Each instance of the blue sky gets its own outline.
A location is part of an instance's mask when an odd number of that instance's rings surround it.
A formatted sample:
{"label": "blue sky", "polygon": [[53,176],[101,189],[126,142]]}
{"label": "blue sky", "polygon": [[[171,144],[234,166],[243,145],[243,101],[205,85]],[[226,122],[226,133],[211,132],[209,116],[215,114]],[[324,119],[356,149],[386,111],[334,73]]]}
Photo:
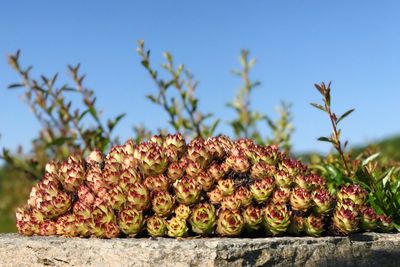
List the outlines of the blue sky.
{"label": "blue sky", "polygon": [[21,91],[5,90],[8,84],[18,81],[17,77],[7,64],[6,55],[22,49],[21,61],[26,65],[34,64],[33,74],[51,75],[59,71],[63,82],[68,80],[66,65],[81,62],[83,72],[87,73],[87,85],[95,90],[98,97],[98,106],[104,110],[104,117],[111,117],[125,111],[127,115],[115,132],[125,139],[132,135],[132,126],[143,123],[151,129],[166,125],[167,116],[145,99],[145,95],[156,90],[152,82],[140,65],[135,49],[137,40],[144,39],[147,47],[151,49],[154,64],[162,63],[162,51],[167,50],[173,54],[177,63],[184,63],[195,75],[200,82],[198,92],[201,110],[212,112],[226,120],[219,127],[220,132],[231,133],[227,122],[235,116],[224,104],[234,96],[240,81],[229,72],[238,66],[238,56],[241,48],[247,48],[258,61],[252,74],[253,78],[261,81],[262,85],[254,94],[253,108],[274,117],[274,109],[281,100],[293,103],[294,122],[296,129],[293,139],[295,151],[327,151],[330,146],[315,141],[319,136],[330,131],[329,124],[323,114],[312,109],[308,102],[320,101],[320,97],[313,88],[314,82],[333,81],[334,108],[341,112],[353,106],[357,110],[343,125],[345,138],[349,138],[352,144],[360,144],[399,133],[400,127],[397,110],[400,102],[400,86],[398,80],[400,72],[400,1],[284,1],[58,1],[22,1],[16,0],[0,2],[0,146],[15,148],[19,143],[29,147],[30,140],[39,132],[39,125],[19,98]]}

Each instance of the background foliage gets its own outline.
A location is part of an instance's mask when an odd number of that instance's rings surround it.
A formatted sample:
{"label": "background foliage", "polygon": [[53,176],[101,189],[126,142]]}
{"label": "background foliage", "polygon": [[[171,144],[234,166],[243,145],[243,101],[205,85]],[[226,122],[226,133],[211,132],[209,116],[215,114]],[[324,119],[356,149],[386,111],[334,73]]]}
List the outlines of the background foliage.
{"label": "background foliage", "polygon": [[[119,123],[123,123],[124,112],[114,118],[103,118],[101,110],[97,107],[95,91],[86,87],[84,83],[85,76],[79,72],[80,65],[68,66],[72,84],[59,84],[57,73],[50,77],[42,76],[32,77],[30,73],[32,67],[24,67],[20,61],[20,51],[8,57],[10,66],[20,75],[21,81],[10,85],[8,89],[19,89],[34,118],[41,124],[41,129],[36,138],[32,140],[30,151],[2,149],[1,157],[5,163],[0,169],[0,232],[15,231],[15,209],[27,200],[31,186],[41,177],[46,161],[65,159],[70,152],[85,155],[96,147],[105,153],[112,145],[120,143],[118,137],[112,132]],[[151,65],[150,51],[146,49],[143,41],[139,41],[137,51],[140,57],[140,62],[154,82],[156,90],[144,96],[155,105],[154,107],[168,114],[169,121],[156,131],[162,134],[169,129],[183,133],[187,138],[200,137],[206,138],[220,133],[217,126],[221,123],[229,123],[236,138],[251,138],[261,145],[271,144],[276,145],[288,154],[292,153],[291,136],[294,130],[292,120],[291,105],[284,102],[280,103],[277,110],[279,116],[276,120],[259,110],[254,110],[252,106],[252,94],[261,83],[252,80],[251,71],[256,62],[248,50],[242,50],[239,59],[239,67],[232,72],[240,79],[240,87],[231,101],[227,101],[226,106],[234,110],[236,117],[228,122],[212,113],[199,109],[199,100],[196,96],[198,84],[190,70],[184,65],[175,63],[172,54],[164,52],[165,63],[158,67]],[[394,137],[366,147],[356,147],[351,150],[347,149],[348,142],[340,139],[339,123],[355,110],[351,109],[341,115],[336,115],[331,107],[332,98],[330,84],[321,83],[314,85],[323,98],[322,104],[312,103],[313,106],[327,114],[329,122],[332,126],[332,134],[318,139],[332,144],[332,152],[327,155],[310,154],[297,156],[308,162],[313,170],[327,178],[330,190],[334,192],[343,184],[351,182],[357,183],[368,189],[370,193],[368,201],[381,214],[391,215],[398,225],[400,218],[400,137]],[[142,125],[133,125],[132,138],[139,142],[155,134]],[[269,126],[271,134],[267,135],[259,130],[262,124]]]}

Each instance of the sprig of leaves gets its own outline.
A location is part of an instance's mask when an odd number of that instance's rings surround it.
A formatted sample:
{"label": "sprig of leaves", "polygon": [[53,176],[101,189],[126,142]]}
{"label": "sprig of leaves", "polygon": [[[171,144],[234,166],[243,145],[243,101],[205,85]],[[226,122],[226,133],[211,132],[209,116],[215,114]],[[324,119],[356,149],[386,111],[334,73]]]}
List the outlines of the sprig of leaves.
{"label": "sprig of leaves", "polygon": [[351,109],[338,116],[332,111],[331,102],[331,81],[327,85],[323,82],[320,84],[315,84],[315,87],[323,97],[323,104],[311,103],[312,106],[322,111],[327,114],[330,120],[332,128],[332,132],[330,136],[325,136],[318,138],[319,141],[331,143],[336,150],[340,156],[341,160],[347,176],[351,177],[352,173],[350,168],[351,160],[349,156],[345,154],[345,150],[348,144],[348,141],[342,142],[340,138],[341,134],[341,129],[337,126],[342,120],[354,112],[354,109]]}
{"label": "sprig of leaves", "polygon": [[[70,153],[77,153],[83,155],[96,148],[105,151],[118,140],[111,137],[114,130],[117,125],[123,118],[126,114],[121,114],[112,119],[108,119],[105,125],[101,118],[101,112],[97,109],[95,104],[97,100],[93,90],[88,89],[84,84],[85,75],[81,75],[79,71],[81,65],[72,66],[68,66],[68,70],[73,80],[73,87],[66,84],[59,85],[59,77],[58,73],[50,77],[41,74],[37,79],[31,76],[32,65],[24,69],[20,63],[20,50],[7,58],[10,65],[20,76],[21,82],[9,85],[8,89],[22,89],[25,102],[28,106],[41,126],[41,130],[38,137],[33,140],[32,152],[29,159],[24,159],[22,155],[12,155],[8,149],[4,149],[0,157],[12,166],[25,172],[35,179],[40,178],[46,163],[50,160],[56,159],[58,160],[66,158]],[[77,94],[82,102],[78,107],[74,107],[70,95]],[[82,112],[79,107],[84,107]],[[86,125],[90,122],[90,126]]]}
{"label": "sprig of leaves", "polygon": [[[144,46],[144,41],[139,41],[137,51],[141,57],[141,63],[148,72],[155,83],[158,90],[157,94],[150,94],[146,97],[153,103],[162,107],[169,117],[169,123],[175,131],[184,133],[187,136],[204,138],[213,135],[220,121],[219,119],[214,120],[209,123],[206,122],[213,117],[213,113],[204,113],[198,110],[199,99],[195,95],[198,83],[188,69],[182,64],[175,67],[172,54],[164,51],[164,56],[166,63],[161,66],[171,78],[165,80],[159,77],[157,70],[153,69],[150,63],[150,50],[146,50]],[[173,87],[174,91],[171,91]]]}

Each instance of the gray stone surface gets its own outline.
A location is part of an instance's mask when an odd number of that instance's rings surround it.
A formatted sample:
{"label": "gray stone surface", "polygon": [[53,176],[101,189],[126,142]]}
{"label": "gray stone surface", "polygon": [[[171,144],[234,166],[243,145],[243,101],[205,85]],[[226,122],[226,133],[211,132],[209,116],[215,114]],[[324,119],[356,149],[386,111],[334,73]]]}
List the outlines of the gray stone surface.
{"label": "gray stone surface", "polygon": [[0,266],[41,266],[45,265],[56,266],[172,266],[176,267],[181,266],[337,266],[400,266],[400,234],[359,234],[349,237],[328,237],[318,238],[300,237],[262,238],[256,239],[238,238],[234,239],[222,238],[204,238],[179,240],[163,238],[155,239],[114,239],[110,240],[49,237],[24,237],[14,234],[2,234],[0,238]]}

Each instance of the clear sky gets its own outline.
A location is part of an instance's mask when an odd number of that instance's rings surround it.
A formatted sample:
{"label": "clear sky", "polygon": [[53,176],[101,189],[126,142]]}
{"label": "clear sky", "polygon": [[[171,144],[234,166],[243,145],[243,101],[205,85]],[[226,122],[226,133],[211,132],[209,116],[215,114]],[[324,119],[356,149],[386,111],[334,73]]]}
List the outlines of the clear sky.
{"label": "clear sky", "polygon": [[357,111],[343,124],[345,137],[349,138],[352,144],[360,144],[395,134],[400,133],[399,113],[400,95],[400,1],[320,1],[285,1],[109,1],[29,1],[12,0],[0,2],[0,131],[1,135],[0,146],[14,148],[19,144],[28,145],[39,129],[38,124],[19,98],[21,91],[5,90],[8,84],[18,81],[17,77],[7,65],[6,55],[22,48],[21,60],[25,65],[34,64],[34,75],[43,73],[49,75],[59,72],[64,81],[68,80],[66,65],[81,62],[83,72],[87,73],[86,83],[98,94],[98,106],[103,109],[105,118],[124,112],[128,114],[116,131],[124,139],[132,135],[132,125],[143,123],[151,129],[166,125],[167,116],[145,99],[145,95],[156,90],[152,82],[140,65],[135,49],[137,40],[144,39],[147,47],[151,49],[154,63],[161,63],[163,50],[168,50],[174,55],[177,63],[183,63],[190,68],[200,82],[198,92],[201,110],[213,112],[226,120],[219,127],[219,132],[232,133],[226,122],[235,115],[224,104],[232,98],[240,83],[238,79],[230,74],[230,70],[238,66],[238,56],[241,48],[248,48],[258,60],[251,77],[261,81],[262,85],[254,94],[253,108],[272,115],[277,104],[282,100],[293,103],[294,121],[296,131],[293,138],[295,151],[327,151],[329,146],[315,141],[322,133],[329,133],[329,123],[321,112],[312,109],[308,102],[321,100],[313,86],[314,82],[333,81],[334,108],[341,112],[353,106]]}

